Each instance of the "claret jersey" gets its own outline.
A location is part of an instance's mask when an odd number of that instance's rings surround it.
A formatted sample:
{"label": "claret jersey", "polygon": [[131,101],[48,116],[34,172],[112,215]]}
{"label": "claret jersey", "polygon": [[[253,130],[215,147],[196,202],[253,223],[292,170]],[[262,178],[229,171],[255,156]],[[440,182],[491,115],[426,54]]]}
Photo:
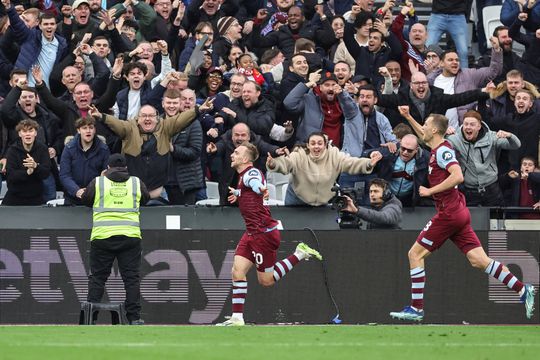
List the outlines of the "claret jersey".
{"label": "claret jersey", "polygon": [[[448,170],[450,166],[455,165],[459,166],[454,150],[449,142],[446,140],[431,151],[431,155],[429,163],[429,171],[428,180],[431,188],[441,183],[448,178],[450,174]],[[434,195],[433,196],[438,211],[454,211],[466,206],[465,198],[461,192],[456,187]]]}
{"label": "claret jersey", "polygon": [[238,192],[238,202],[240,211],[245,222],[248,233],[255,233],[266,232],[270,229],[276,226],[278,222],[272,218],[269,208],[263,204],[263,197],[262,193],[258,193],[258,185],[266,186],[266,181],[262,172],[252,165],[239,174],[239,179],[237,188]]}

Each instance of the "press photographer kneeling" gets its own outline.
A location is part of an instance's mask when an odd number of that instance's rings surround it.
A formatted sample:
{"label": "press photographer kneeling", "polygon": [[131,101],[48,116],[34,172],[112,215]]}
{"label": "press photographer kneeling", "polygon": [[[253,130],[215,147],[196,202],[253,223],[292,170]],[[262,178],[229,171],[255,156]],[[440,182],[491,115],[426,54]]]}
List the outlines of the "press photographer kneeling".
{"label": "press photographer kneeling", "polygon": [[391,192],[388,182],[379,178],[371,180],[369,186],[370,208],[362,207],[357,208],[353,200],[347,195],[342,196],[347,199],[347,206],[341,209],[340,216],[345,213],[355,214],[358,220],[363,220],[367,222],[367,229],[400,229],[399,224],[402,218],[402,203]]}

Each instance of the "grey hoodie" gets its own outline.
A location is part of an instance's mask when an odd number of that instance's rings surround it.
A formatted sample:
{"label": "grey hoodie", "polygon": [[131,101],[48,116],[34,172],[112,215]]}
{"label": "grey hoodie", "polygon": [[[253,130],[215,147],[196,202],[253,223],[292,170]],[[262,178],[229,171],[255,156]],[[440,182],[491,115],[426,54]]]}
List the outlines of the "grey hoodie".
{"label": "grey hoodie", "polygon": [[513,134],[508,138],[497,138],[495,131],[491,131],[486,123],[482,122],[482,127],[475,142],[468,142],[463,135],[463,126],[461,126],[455,134],[449,136],[448,139],[451,143],[456,151],[456,155],[463,172],[465,188],[473,188],[486,187],[496,182],[498,178],[497,160],[502,149],[511,150],[518,149],[521,145],[520,140]]}

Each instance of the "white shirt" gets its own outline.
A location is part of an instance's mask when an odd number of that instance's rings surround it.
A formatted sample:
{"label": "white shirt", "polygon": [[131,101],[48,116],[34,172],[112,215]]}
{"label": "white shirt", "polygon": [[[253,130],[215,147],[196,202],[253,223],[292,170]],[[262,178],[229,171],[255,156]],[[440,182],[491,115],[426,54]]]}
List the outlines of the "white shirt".
{"label": "white shirt", "polygon": [[[441,74],[435,78],[434,85],[435,86],[443,90],[444,94],[455,94],[454,85],[455,80],[455,76],[449,77],[444,76]],[[452,108],[447,110],[445,115],[449,121],[449,125],[455,129],[459,128],[459,120],[458,115],[457,108]]]}

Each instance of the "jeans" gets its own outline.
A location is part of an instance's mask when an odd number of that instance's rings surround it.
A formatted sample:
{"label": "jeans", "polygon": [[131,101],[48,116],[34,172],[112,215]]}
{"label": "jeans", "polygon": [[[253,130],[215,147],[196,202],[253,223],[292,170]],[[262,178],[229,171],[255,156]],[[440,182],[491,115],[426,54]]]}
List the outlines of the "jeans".
{"label": "jeans", "polygon": [[306,203],[297,196],[295,192],[291,183],[289,183],[285,197],[284,202],[285,206],[308,206],[310,205]]}
{"label": "jeans", "polygon": [[47,178],[42,181],[43,185],[43,201],[45,202],[56,199],[56,186],[55,179],[53,174],[50,174]]}
{"label": "jeans", "polygon": [[[502,0],[476,0],[477,13],[478,18],[478,22],[476,26],[477,32],[477,37],[480,54],[484,55],[487,51],[487,41],[483,24],[483,8],[487,6],[500,5],[502,4]],[[493,34],[489,34],[490,36]]]}
{"label": "jeans", "polygon": [[468,68],[468,29],[465,15],[431,14],[427,27],[428,35],[426,46],[434,44],[438,44],[443,32],[448,32],[454,41],[459,58],[461,68]]}

